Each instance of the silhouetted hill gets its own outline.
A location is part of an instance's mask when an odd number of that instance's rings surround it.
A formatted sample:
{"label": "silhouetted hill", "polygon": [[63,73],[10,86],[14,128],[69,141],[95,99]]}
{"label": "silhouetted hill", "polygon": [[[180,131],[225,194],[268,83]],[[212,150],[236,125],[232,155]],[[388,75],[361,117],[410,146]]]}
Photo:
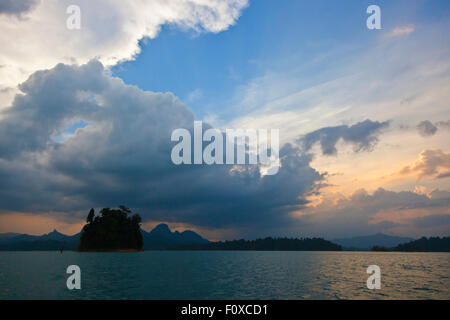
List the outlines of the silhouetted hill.
{"label": "silhouetted hill", "polygon": [[[278,238],[269,238],[253,240],[240,240],[211,242],[192,231],[187,230],[183,232],[172,232],[166,224],[160,224],[149,232],[141,230],[145,250],[227,250],[286,251],[338,251],[343,250],[343,246],[320,238],[304,238],[300,239]],[[16,251],[49,250],[75,250],[79,245],[81,233],[68,236],[55,231],[40,236],[9,233],[0,235],[0,250]],[[395,237],[380,234],[372,236],[349,238],[353,241],[362,240],[360,246],[364,246],[364,250],[385,251],[399,251],[450,252],[450,237],[440,237],[422,238],[393,246],[385,245],[375,245],[366,248],[367,244],[375,239],[384,244],[410,238]],[[380,239],[387,242],[379,241]],[[348,244],[350,242],[342,242]]]}
{"label": "silhouetted hill", "polygon": [[340,251],[342,250],[341,246],[320,238],[304,238],[300,239],[280,238],[272,238],[268,237],[268,238],[252,240],[237,240],[221,242],[211,242],[207,244],[189,246],[177,249],[202,250],[243,250],[266,251]]}
{"label": "silhouetted hill", "polygon": [[9,239],[16,236],[21,235],[17,233],[3,233],[1,234],[0,235],[0,240]]}
{"label": "silhouetted hill", "polygon": [[203,238],[195,232],[187,230],[180,233],[179,231],[172,232],[166,224],[160,224],[149,232],[147,232],[141,229],[142,234],[144,242],[144,250],[159,250],[168,249],[176,247],[180,247],[192,245],[203,244],[209,243],[209,241]]}
{"label": "silhouetted hill", "polygon": [[450,237],[429,237],[431,238],[422,237],[422,238],[399,245],[392,249],[392,251],[417,252],[450,252]]}
{"label": "silhouetted hill", "polygon": [[349,238],[336,239],[330,240],[333,242],[340,245],[345,249],[354,250],[370,250],[374,247],[380,247],[391,248],[396,246],[402,243],[409,242],[415,239],[404,237],[391,236],[380,233],[372,235],[366,236],[361,236]]}

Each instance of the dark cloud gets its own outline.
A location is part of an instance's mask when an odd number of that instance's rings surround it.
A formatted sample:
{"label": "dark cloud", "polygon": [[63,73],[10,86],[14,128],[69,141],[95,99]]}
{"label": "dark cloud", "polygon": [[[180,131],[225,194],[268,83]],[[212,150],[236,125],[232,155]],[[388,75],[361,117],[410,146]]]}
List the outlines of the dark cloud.
{"label": "dark cloud", "polygon": [[[261,176],[257,166],[205,165],[174,165],[170,158],[172,144],[170,140],[172,131],[177,128],[192,129],[194,116],[177,97],[170,93],[145,92],[134,86],[125,85],[122,80],[105,75],[103,67],[97,60],[82,66],[71,66],[60,64],[50,70],[36,72],[20,87],[22,94],[16,96],[11,107],[4,110],[0,116],[0,210],[31,212],[83,212],[88,208],[124,204],[138,211],[147,220],[187,223],[210,228],[243,227],[264,229],[291,223],[288,212],[307,203],[305,196],[316,189],[325,177],[311,167],[312,156],[304,153],[296,146],[288,144],[280,148],[281,167],[277,175]],[[74,121],[83,121],[88,124],[60,143],[54,140]]]}
{"label": "dark cloud", "polygon": [[425,228],[430,228],[438,226],[442,227],[443,226],[448,225],[449,227],[449,232],[450,230],[450,214],[435,214],[437,215],[432,215],[421,217],[416,218],[412,220],[412,223],[417,226]]}
{"label": "dark cloud", "polygon": [[427,120],[423,121],[422,121],[417,125],[417,129],[420,135],[425,137],[429,136],[433,136],[437,131],[438,130],[436,126],[429,121]]}
{"label": "dark cloud", "polygon": [[344,125],[331,127],[325,127],[307,134],[298,139],[298,143],[302,146],[303,150],[308,151],[312,148],[315,143],[320,143],[323,155],[333,155],[337,154],[336,144],[342,139],[345,142],[353,145],[355,152],[362,151],[362,150],[369,151],[375,146],[378,141],[377,135],[379,134],[382,129],[388,127],[389,123],[388,121],[382,122],[367,120],[357,123],[351,126]]}
{"label": "dark cloud", "polygon": [[416,127],[418,131],[421,136],[426,137],[432,136],[436,134],[438,130],[449,130],[450,128],[450,120],[442,121],[435,122],[434,124],[428,120],[426,120],[419,122],[419,123]]}
{"label": "dark cloud", "polygon": [[15,15],[20,16],[20,15],[29,11],[35,7],[39,2],[41,0],[1,0],[0,3],[0,14]]}
{"label": "dark cloud", "polygon": [[448,172],[444,172],[437,175],[436,178],[440,179],[445,178],[446,178],[450,177],[450,171],[446,171]]}

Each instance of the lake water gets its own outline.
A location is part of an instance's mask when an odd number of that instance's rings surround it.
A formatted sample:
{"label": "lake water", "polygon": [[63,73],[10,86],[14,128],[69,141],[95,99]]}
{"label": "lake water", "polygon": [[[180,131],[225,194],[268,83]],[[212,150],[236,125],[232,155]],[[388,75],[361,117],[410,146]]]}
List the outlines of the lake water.
{"label": "lake water", "polygon": [[[250,252],[228,251],[149,251],[132,253],[25,252],[0,252],[0,299],[450,299],[450,253],[383,253],[361,252]],[[70,265],[78,265],[81,269],[81,290],[68,290],[66,286],[66,268]],[[374,264],[381,268],[381,290],[369,290],[366,286],[367,275],[366,268]]]}

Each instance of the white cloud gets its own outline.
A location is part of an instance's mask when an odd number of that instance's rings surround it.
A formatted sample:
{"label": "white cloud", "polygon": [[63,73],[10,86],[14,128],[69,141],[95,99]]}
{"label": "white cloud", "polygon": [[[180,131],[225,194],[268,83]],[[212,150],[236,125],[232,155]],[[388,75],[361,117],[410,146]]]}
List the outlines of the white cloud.
{"label": "white cloud", "polygon": [[[19,18],[13,15],[0,15],[0,42],[2,46],[0,53],[0,89],[14,87],[25,80],[33,71],[51,68],[58,63],[85,63],[95,57],[106,66],[115,64],[119,61],[133,59],[140,50],[138,41],[144,37],[155,38],[163,25],[167,24],[183,29],[191,29],[197,32],[219,32],[227,29],[234,24],[247,4],[247,0],[155,0],[149,1],[131,0],[127,1],[119,0],[50,0],[43,1],[26,13],[26,18]],[[68,5],[78,5],[81,10],[81,30],[68,30],[65,22],[69,16],[66,12]],[[2,100],[10,97],[2,94]],[[9,102],[2,101],[3,107]]]}
{"label": "white cloud", "polygon": [[396,27],[390,32],[385,36],[388,38],[397,37],[406,35],[411,33],[414,32],[415,29],[413,25],[409,25],[405,26],[402,26]]}
{"label": "white cloud", "polygon": [[187,95],[186,100],[185,98],[186,103],[190,104],[195,102],[202,98],[203,94],[203,92],[200,88],[196,88],[196,89],[192,91]]}

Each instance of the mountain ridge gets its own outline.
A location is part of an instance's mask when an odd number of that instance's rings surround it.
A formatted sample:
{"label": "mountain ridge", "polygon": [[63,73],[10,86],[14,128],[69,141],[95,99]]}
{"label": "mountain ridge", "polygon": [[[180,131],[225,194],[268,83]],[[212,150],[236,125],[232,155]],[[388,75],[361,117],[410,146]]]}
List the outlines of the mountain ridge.
{"label": "mountain ridge", "polygon": [[144,249],[150,250],[165,249],[169,249],[173,247],[176,247],[188,245],[196,245],[209,243],[210,241],[202,237],[198,234],[192,231],[188,230],[181,232],[176,231],[172,232],[167,224],[159,224],[153,229],[149,233],[141,229],[142,234],[144,242]]}

